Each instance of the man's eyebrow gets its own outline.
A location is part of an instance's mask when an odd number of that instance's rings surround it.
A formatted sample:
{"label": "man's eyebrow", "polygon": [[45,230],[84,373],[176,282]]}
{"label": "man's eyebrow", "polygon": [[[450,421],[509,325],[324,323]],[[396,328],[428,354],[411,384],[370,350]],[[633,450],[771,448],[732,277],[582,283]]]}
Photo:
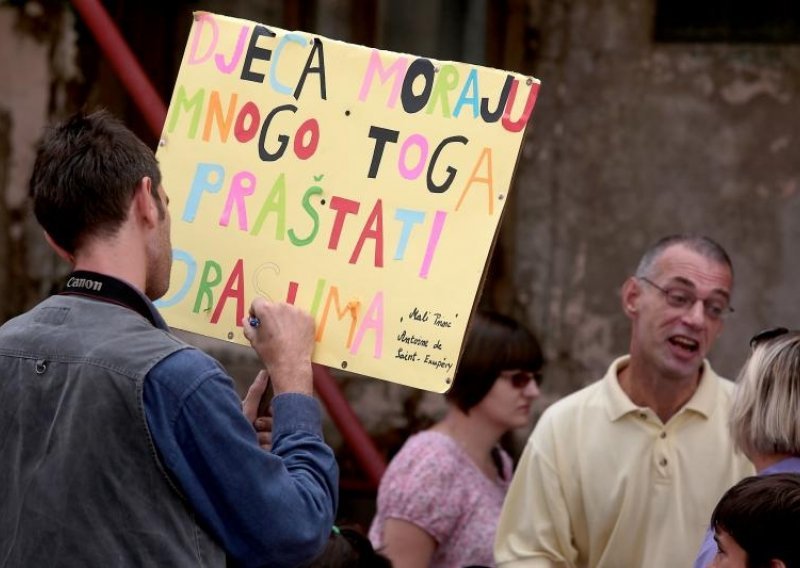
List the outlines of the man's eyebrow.
{"label": "man's eyebrow", "polygon": [[671,283],[672,282],[684,285],[688,287],[694,288],[696,287],[694,283],[695,282],[693,282],[687,278],[680,276],[675,276],[670,279]]}
{"label": "man's eyebrow", "polygon": [[[693,289],[696,289],[696,285],[692,281],[687,278],[680,276],[675,276],[670,279],[670,282],[680,284]],[[718,294],[724,296],[728,301],[730,298],[730,291],[720,288],[715,288],[710,294]]]}

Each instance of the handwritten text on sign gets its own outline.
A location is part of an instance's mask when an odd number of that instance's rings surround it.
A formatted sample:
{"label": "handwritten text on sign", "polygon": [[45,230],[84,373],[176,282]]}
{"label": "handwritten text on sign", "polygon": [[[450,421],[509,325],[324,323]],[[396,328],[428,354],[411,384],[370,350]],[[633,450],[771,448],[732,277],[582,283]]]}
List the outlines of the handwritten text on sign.
{"label": "handwritten text on sign", "polygon": [[446,391],[452,378],[466,327],[509,189],[524,131],[540,86],[536,79],[489,69],[376,50],[207,13],[197,13],[172,98],[158,156],[171,202],[174,265],[170,290],[159,305],[171,326],[246,344],[239,327],[251,300],[257,295],[296,304],[310,311],[317,323],[315,362],[434,391]]}

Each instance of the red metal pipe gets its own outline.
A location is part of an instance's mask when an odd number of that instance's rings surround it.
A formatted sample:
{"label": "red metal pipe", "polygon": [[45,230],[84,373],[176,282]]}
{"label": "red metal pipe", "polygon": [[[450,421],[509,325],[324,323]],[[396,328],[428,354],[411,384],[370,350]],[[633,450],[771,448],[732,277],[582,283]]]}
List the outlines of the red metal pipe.
{"label": "red metal pipe", "polygon": [[315,390],[322,400],[329,412],[333,421],[352,450],[357,461],[376,489],[386,468],[384,459],[363,427],[359,419],[350,406],[333,377],[326,367],[314,364],[313,373]]}
{"label": "red metal pipe", "polygon": [[[167,109],[116,26],[99,0],[72,0],[73,5],[90,29],[116,74],[142,113],[149,127],[156,136],[160,136],[166,119]],[[340,390],[338,385],[326,367],[314,364],[313,371],[315,388],[327,409],[331,418],[354,453],[354,457],[376,489],[386,468],[385,461]]]}
{"label": "red metal pipe", "polygon": [[72,4],[89,28],[107,60],[137,106],[151,130],[156,136],[160,136],[166,119],[167,109],[157,92],[106,10],[99,0],[72,0]]}

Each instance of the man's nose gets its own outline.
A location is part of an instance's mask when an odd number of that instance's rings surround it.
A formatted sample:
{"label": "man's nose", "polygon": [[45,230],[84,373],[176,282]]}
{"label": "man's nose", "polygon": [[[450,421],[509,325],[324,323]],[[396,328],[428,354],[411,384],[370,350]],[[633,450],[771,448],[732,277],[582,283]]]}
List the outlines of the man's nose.
{"label": "man's nose", "polygon": [[700,327],[704,325],[706,321],[705,306],[703,300],[697,299],[685,313],[683,318],[685,322],[695,327]]}

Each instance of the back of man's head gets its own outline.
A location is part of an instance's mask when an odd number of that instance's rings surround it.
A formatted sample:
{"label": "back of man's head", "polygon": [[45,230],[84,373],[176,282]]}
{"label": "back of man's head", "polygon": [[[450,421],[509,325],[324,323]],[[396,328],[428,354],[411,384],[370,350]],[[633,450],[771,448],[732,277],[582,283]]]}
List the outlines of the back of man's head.
{"label": "back of man's head", "polygon": [[706,236],[690,234],[674,234],[662,238],[646,250],[641,259],[636,270],[636,277],[647,277],[652,276],[653,267],[663,252],[672,246],[681,245],[712,261],[729,268],[732,277],[733,275],[733,267],[730,257],[722,246],[712,239]]}
{"label": "back of man's head", "polygon": [[747,553],[747,568],[770,567],[773,560],[780,560],[787,568],[800,566],[800,547],[797,542],[800,532],[800,475],[795,472],[745,478],[727,491],[714,509],[711,522],[714,529],[724,531]]}
{"label": "back of man's head", "polygon": [[29,189],[36,218],[55,243],[69,253],[74,253],[89,237],[114,235],[125,219],[136,187],[143,177],[150,177],[152,193],[156,196],[161,181],[158,165],[152,150],[121,123],[104,110],[90,114],[78,113],[62,123],[47,129],[39,145],[34,170]]}

